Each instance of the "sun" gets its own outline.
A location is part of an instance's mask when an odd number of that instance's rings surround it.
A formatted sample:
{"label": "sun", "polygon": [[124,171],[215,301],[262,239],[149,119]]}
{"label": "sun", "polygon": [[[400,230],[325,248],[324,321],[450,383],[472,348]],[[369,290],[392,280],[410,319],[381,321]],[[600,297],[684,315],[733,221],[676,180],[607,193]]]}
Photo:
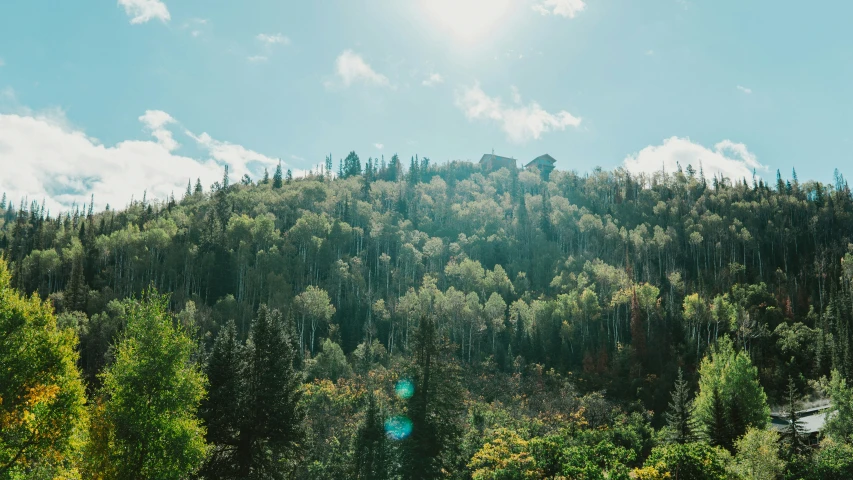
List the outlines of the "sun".
{"label": "sun", "polygon": [[450,34],[456,41],[467,44],[477,43],[498,32],[505,24],[513,4],[513,0],[422,0],[421,5],[431,23]]}

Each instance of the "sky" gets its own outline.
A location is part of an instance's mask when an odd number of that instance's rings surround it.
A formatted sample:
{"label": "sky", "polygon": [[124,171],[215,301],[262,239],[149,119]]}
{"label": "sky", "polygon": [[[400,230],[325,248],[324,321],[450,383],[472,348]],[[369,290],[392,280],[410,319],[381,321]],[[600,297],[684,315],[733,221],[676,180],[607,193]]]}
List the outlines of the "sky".
{"label": "sky", "polygon": [[44,201],[54,212],[87,202],[93,193],[96,207],[121,208],[133,198],[181,197],[189,179],[201,178],[205,188],[221,177],[226,164],[233,182],[246,174],[255,179],[281,162],[298,176],[332,155],[336,163],[353,149],[362,158],[428,156],[434,163],[459,159],[475,161],[490,151],[525,162],[546,152],[557,158],[557,168],[586,172],[597,166],[642,171],[675,170],[676,162],[734,178],[760,176],[774,183],[777,168],[788,178],[795,167],[800,180],[832,181],[834,168],[852,176],[853,84],[853,2],[734,0],[332,0],[305,2],[270,0],[130,0],[82,1],[10,0],[0,3],[0,190],[13,200]]}

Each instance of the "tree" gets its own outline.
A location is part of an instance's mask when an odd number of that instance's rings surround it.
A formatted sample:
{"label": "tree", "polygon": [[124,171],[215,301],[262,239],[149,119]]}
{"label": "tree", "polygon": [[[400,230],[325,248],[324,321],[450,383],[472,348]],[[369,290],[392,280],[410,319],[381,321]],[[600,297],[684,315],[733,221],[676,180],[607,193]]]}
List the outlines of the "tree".
{"label": "tree", "polygon": [[273,176],[273,188],[278,189],[282,188],[283,183],[282,181],[283,179],[282,174],[283,176],[281,162],[279,161]]}
{"label": "tree", "polygon": [[384,429],[379,409],[374,395],[371,391],[368,396],[364,419],[359,426],[355,439],[354,464],[354,478],[361,480],[383,480],[388,478],[388,455],[386,442],[387,438]]}
{"label": "tree", "polygon": [[[724,480],[728,478],[725,466],[727,453],[723,450],[700,443],[695,443],[661,445],[653,449],[643,465],[648,469],[653,469],[658,478],[684,479],[695,480]],[[655,478],[650,475],[645,478]]]}
{"label": "tree", "polygon": [[736,445],[737,454],[735,461],[735,469],[743,478],[753,480],[773,480],[780,478],[785,469],[785,462],[779,458],[779,434],[773,430],[750,428],[743,437],[737,440]]}
{"label": "tree", "polygon": [[473,471],[471,478],[475,480],[530,480],[542,478],[542,472],[537,468],[536,461],[531,451],[530,442],[521,437],[516,431],[505,428],[499,428],[494,434],[494,438],[484,444],[482,448],[474,454],[467,466]]}
{"label": "tree", "polygon": [[670,440],[674,442],[683,444],[694,441],[696,428],[695,421],[693,414],[693,406],[690,400],[690,392],[688,386],[687,381],[683,379],[683,373],[681,368],[679,368],[674,390],[671,395],[672,399],[669,405],[669,410],[666,414],[667,425],[670,431]]}
{"label": "tree", "polygon": [[506,303],[500,295],[496,292],[491,294],[484,307],[484,312],[491,328],[492,332],[492,352],[495,353],[495,347],[496,337],[498,333],[503,331],[505,326],[506,310]]}
{"label": "tree", "polygon": [[348,363],[343,351],[339,345],[330,339],[327,338],[322,342],[321,351],[311,362],[309,369],[312,377],[329,379],[334,382],[340,378],[348,376],[352,373],[352,369]]}
{"label": "tree", "polygon": [[207,453],[203,426],[195,414],[204,395],[204,375],[192,360],[195,353],[195,344],[181,328],[176,326],[167,310],[168,298],[148,290],[141,300],[128,301],[125,333],[116,348],[115,362],[103,372],[103,385],[93,406],[90,433],[91,438],[86,457],[89,478],[132,480],[137,479],[183,479],[199,469]]}
{"label": "tree", "polygon": [[300,318],[299,333],[299,338],[300,352],[304,355],[306,330],[307,324],[310,323],[310,341],[309,348],[312,354],[314,353],[315,337],[317,329],[323,324],[329,322],[336,311],[335,307],[331,303],[328,293],[324,290],[318,287],[312,285],[307,287],[305,291],[296,296],[294,300],[294,304],[297,314]]}
{"label": "tree", "polygon": [[[758,380],[758,373],[745,351],[736,351],[730,339],[725,335],[708,353],[703,359],[699,368],[699,393],[694,401],[696,421],[706,426],[706,434],[714,438],[715,443],[731,448],[735,440],[745,433],[748,427],[764,428],[769,420],[769,408],[767,404],[766,395]],[[725,436],[719,429],[722,424],[728,425],[729,431]],[[725,413],[725,421],[719,417]]]}
{"label": "tree", "polygon": [[824,433],[838,442],[851,442],[853,439],[853,389],[847,386],[846,381],[837,370],[833,370],[829,382],[824,381],[824,388],[828,393],[831,403],[830,412],[827,413],[827,418],[824,429]]}
{"label": "tree", "polygon": [[72,265],[70,281],[66,292],[65,299],[66,309],[72,311],[85,311],[88,294],[88,288],[86,284],[84,274],[85,270],[84,263],[84,254],[80,244],[76,243],[72,249]]}
{"label": "tree", "polygon": [[76,442],[81,433],[85,416],[85,399],[83,385],[75,364],[77,357],[75,350],[77,343],[74,331],[58,327],[51,306],[34,295],[30,298],[21,297],[10,287],[10,276],[4,260],[0,257],[0,478],[35,478],[35,471],[40,471],[50,478],[62,476],[63,469],[70,476],[77,447]]}
{"label": "tree", "polygon": [[785,418],[787,423],[783,429],[781,437],[788,449],[790,455],[795,455],[803,452],[806,447],[805,436],[803,432],[803,428],[798,411],[801,407],[798,393],[794,382],[793,377],[789,376],[788,388],[786,394],[786,401]]}
{"label": "tree", "polygon": [[239,444],[241,423],[244,413],[242,409],[245,381],[243,375],[246,371],[244,347],[237,338],[236,324],[232,319],[222,328],[216,338],[206,369],[209,384],[208,393],[200,404],[200,415],[206,429],[206,438],[211,447],[211,451],[202,471],[206,478],[239,479],[235,457],[236,448]]}
{"label": "tree", "polygon": [[244,382],[239,406],[242,416],[235,455],[240,478],[285,478],[299,456],[305,438],[304,421],[304,412],[299,403],[301,396],[301,375],[293,366],[295,356],[279,311],[269,309],[262,304],[251,327],[245,351],[246,366],[242,377]]}
{"label": "tree", "polygon": [[401,446],[402,450],[401,473],[404,478],[416,480],[441,478],[441,472],[450,467],[449,463],[461,432],[460,426],[461,406],[461,391],[459,367],[449,356],[451,347],[437,335],[434,322],[429,316],[422,316],[415,336],[414,355],[414,363],[411,368],[414,381],[414,393],[407,403],[407,412],[412,424],[411,435],[404,439]]}
{"label": "tree", "polygon": [[203,188],[201,183],[200,178],[197,178],[197,181],[194,188],[194,193],[200,194],[203,193]]}

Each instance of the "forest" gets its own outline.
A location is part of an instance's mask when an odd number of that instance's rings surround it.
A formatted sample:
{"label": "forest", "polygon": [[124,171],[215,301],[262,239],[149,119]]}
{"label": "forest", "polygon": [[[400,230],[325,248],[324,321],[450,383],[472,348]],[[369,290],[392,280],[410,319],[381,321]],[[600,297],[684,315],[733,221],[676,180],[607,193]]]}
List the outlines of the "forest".
{"label": "forest", "polygon": [[[281,166],[256,178],[222,179],[207,187],[195,178],[168,199],[137,198],[122,208],[94,209],[94,199],[61,212],[48,212],[38,200],[0,199],[0,464],[0,479],[643,479],[851,479],[853,468],[853,194],[837,170],[833,182],[799,181],[796,174],[736,179],[706,175],[700,165],[647,174],[596,168],[589,172],[486,169],[465,160],[437,164],[424,157],[362,160],[352,151],[334,167],[331,154],[319,170],[298,179]],[[825,424],[814,436],[805,429],[801,411],[828,404]]]}

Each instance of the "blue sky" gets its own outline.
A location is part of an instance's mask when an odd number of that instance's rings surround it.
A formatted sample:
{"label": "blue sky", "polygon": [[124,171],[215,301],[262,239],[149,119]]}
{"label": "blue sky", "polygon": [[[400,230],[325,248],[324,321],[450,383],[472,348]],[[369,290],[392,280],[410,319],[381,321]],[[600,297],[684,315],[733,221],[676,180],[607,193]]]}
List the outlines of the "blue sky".
{"label": "blue sky", "polygon": [[853,13],[853,2],[646,0],[451,0],[287,2],[268,0],[135,0],[58,2],[14,0],[0,3],[0,188],[13,198],[46,199],[55,210],[96,193],[96,204],[121,205],[146,190],[156,197],[183,192],[187,177],[201,177],[206,186],[220,176],[222,164],[230,164],[233,176],[255,175],[280,160],[294,170],[310,169],[331,152],[336,161],[354,149],[362,158],[421,155],[436,161],[477,158],[490,151],[524,160],[548,152],[558,160],[558,168],[587,171],[595,166],[653,170],[701,162],[705,170],[737,177],[753,170],[772,181],[778,167],[787,177],[795,166],[800,177],[830,181],[835,167],[852,176],[850,152],[853,123],[853,40],[847,24]]}

